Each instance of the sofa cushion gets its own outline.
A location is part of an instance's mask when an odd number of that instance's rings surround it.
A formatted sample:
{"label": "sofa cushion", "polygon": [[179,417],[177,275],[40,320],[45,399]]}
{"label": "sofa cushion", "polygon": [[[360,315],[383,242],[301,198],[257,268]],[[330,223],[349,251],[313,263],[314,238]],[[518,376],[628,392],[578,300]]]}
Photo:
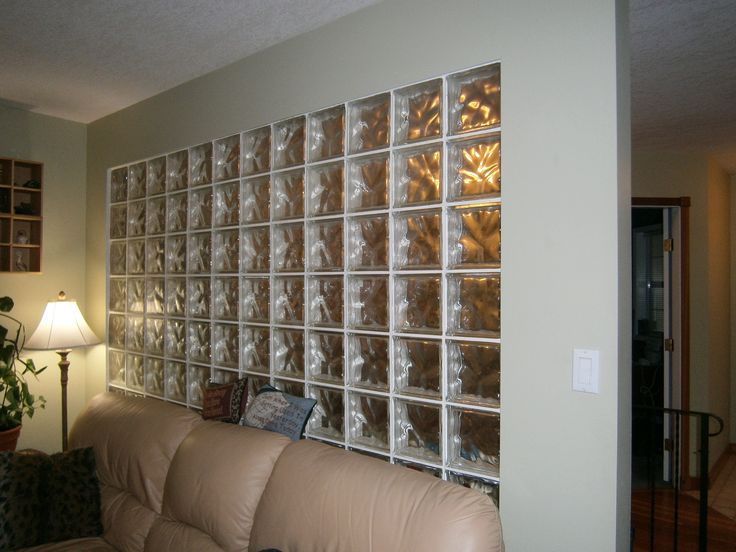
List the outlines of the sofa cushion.
{"label": "sofa cushion", "polygon": [[98,537],[92,537],[88,538],[74,539],[66,541],[46,544],[33,547],[16,550],[15,552],[116,552],[116,549],[113,547],[102,538]]}
{"label": "sofa cushion", "polygon": [[146,550],[153,552],[160,550],[210,550],[241,551],[248,550],[252,523],[257,506],[277,458],[290,441],[283,435],[209,420],[195,429],[184,439],[171,464],[166,481],[162,513],[164,519],[158,520],[149,533],[146,543]]}
{"label": "sofa cushion", "polygon": [[269,385],[265,385],[259,390],[257,396],[253,398],[240,423],[246,426],[281,433],[293,440],[300,440],[308,419],[316,403],[315,399],[294,396],[283,392]]}
{"label": "sofa cushion", "polygon": [[145,538],[155,518],[161,511],[164,486],[170,463],[180,443],[193,428],[205,423],[199,414],[176,405],[149,398],[143,399],[112,393],[103,393],[93,398],[74,424],[69,440],[72,447],[94,446],[99,481],[101,486],[102,518],[105,539],[120,550],[142,550]]}
{"label": "sofa cushion", "polygon": [[502,548],[501,529],[497,510],[489,498],[479,492],[437,479],[430,475],[308,440],[291,443],[281,454],[258,507],[251,533],[251,550],[274,548],[285,551],[316,552],[420,550],[424,552],[442,552],[461,549],[465,552],[499,552]]}
{"label": "sofa cushion", "polygon": [[209,385],[204,389],[202,416],[205,419],[213,419],[231,423],[238,423],[244,412],[247,401],[247,378],[242,378],[233,382],[222,384]]}

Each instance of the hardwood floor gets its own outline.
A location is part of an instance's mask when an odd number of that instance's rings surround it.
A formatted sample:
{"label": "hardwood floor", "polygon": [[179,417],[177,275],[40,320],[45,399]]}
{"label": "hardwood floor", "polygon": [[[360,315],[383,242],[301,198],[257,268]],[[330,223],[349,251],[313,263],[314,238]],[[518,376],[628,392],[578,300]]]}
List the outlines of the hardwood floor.
{"label": "hardwood floor", "polygon": [[[658,490],[655,494],[655,538],[653,551],[674,551],[673,525],[674,509],[674,496],[671,490]],[[699,501],[681,492],[679,507],[679,523],[678,552],[698,552],[698,527]],[[736,522],[729,518],[710,508],[708,518],[708,552],[736,552]],[[645,552],[650,550],[649,520],[650,510],[650,495],[648,490],[632,492],[632,526],[634,530],[634,552]]]}

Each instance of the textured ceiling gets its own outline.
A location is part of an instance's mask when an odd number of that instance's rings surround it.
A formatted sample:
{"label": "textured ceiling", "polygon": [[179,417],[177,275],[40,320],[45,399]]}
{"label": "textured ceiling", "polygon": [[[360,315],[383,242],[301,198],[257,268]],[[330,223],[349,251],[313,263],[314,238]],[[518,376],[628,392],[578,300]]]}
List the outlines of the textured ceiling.
{"label": "textured ceiling", "polygon": [[632,66],[631,70],[632,92],[632,137],[634,147],[644,147],[709,152],[732,174],[736,174],[736,31],[736,0],[630,0]]}
{"label": "textured ceiling", "polygon": [[377,0],[2,0],[0,5],[0,100],[7,104],[45,114],[82,122],[89,122],[233,62],[291,37],[311,30],[373,3]]}

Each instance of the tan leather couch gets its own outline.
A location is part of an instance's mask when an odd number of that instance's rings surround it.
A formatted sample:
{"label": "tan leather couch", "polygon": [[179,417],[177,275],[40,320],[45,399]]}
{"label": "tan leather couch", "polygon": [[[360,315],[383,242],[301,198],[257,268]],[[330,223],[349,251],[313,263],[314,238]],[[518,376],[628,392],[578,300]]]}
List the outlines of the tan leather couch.
{"label": "tan leather couch", "polygon": [[94,446],[102,495],[103,537],[50,544],[30,549],[35,552],[66,551],[169,551],[183,552],[260,551],[271,547],[286,552],[389,552],[393,551],[492,552],[503,550],[498,510],[483,494],[443,481],[422,473],[309,440],[294,442],[279,434],[217,422],[203,421],[197,413],[168,403],[107,393],[96,396],[77,420],[69,438],[72,447]]}

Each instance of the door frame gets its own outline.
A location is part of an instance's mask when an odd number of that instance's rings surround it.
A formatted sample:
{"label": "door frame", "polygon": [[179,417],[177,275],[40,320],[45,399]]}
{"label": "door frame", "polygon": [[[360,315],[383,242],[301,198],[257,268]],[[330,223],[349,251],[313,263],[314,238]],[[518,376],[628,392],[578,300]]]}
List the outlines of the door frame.
{"label": "door frame", "polygon": [[[689,242],[689,209],[691,205],[691,200],[689,196],[679,197],[633,197],[631,203],[632,207],[652,207],[656,208],[679,207],[680,217],[680,231],[678,236],[680,247],[680,340],[680,404],[680,408],[685,411],[689,410],[690,400],[690,313]],[[680,486],[684,489],[695,488],[695,483],[689,471],[690,458],[688,453],[690,440],[690,426],[688,417],[683,417],[681,429],[682,435],[680,442]]]}

